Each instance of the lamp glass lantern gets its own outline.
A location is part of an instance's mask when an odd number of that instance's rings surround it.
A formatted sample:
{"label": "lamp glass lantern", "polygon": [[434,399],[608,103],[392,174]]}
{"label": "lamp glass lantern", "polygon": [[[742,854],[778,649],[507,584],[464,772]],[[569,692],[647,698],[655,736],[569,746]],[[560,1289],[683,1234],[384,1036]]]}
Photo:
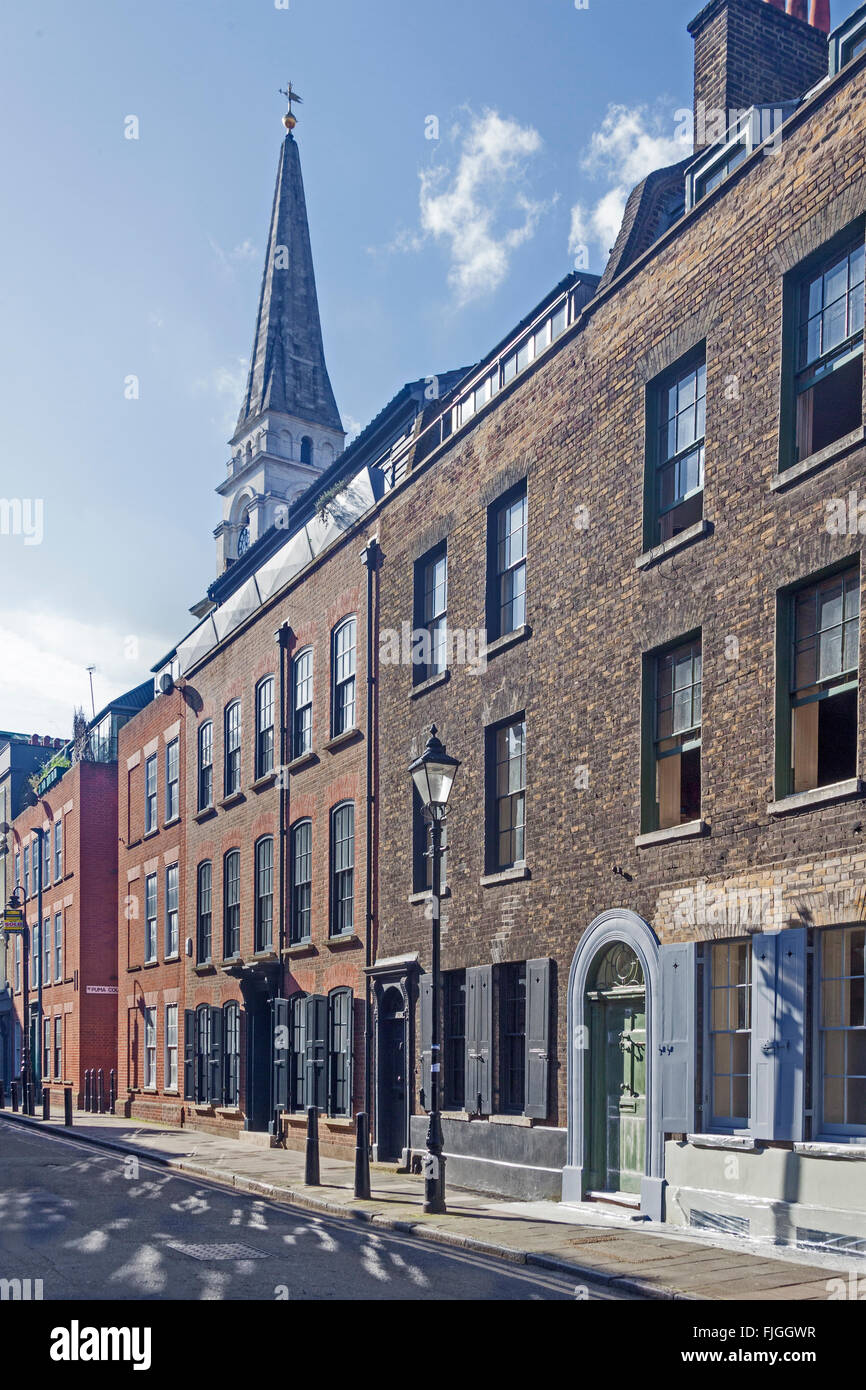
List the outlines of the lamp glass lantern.
{"label": "lamp glass lantern", "polygon": [[447,754],[444,746],[439,739],[434,725],[423,754],[410,764],[410,771],[423,805],[433,819],[443,819],[460,761]]}

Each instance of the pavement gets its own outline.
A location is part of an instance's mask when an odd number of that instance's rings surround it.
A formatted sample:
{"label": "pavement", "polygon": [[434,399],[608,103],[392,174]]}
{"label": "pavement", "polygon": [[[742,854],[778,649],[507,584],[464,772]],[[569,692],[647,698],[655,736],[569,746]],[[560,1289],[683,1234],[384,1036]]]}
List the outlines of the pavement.
{"label": "pavement", "polygon": [[58,1114],[49,1121],[13,1115],[7,1108],[0,1115],[14,1124],[61,1135],[263,1198],[441,1244],[570,1277],[608,1291],[609,1296],[645,1299],[768,1301],[827,1301],[839,1280],[864,1271],[864,1263],[827,1253],[808,1253],[773,1246],[753,1247],[724,1234],[713,1238],[634,1217],[594,1202],[568,1207],[552,1202],[518,1203],[451,1187],[447,1193],[447,1215],[427,1215],[422,1211],[423,1180],[377,1163],[371,1166],[371,1200],[358,1200],[353,1195],[354,1168],[351,1162],[324,1157],[320,1161],[320,1186],[305,1186],[303,1152],[261,1146],[261,1136],[229,1137],[193,1129],[77,1112],[72,1131],[63,1127]]}

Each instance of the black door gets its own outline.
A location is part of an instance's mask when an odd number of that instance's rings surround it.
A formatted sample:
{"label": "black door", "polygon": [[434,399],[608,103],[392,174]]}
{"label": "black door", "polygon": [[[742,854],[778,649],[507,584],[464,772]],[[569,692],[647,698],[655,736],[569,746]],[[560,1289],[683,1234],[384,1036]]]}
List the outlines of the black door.
{"label": "black door", "polygon": [[407,1143],[406,1130],[407,1103],[406,1090],[406,1020],[402,992],[395,988],[388,988],[384,995],[379,1015],[379,1112],[377,1156],[380,1161],[400,1158]]}
{"label": "black door", "polygon": [[271,1116],[272,1030],[270,1002],[264,994],[257,994],[247,998],[244,1014],[246,1026],[247,1060],[247,1085],[246,1126],[248,1130],[267,1131]]}

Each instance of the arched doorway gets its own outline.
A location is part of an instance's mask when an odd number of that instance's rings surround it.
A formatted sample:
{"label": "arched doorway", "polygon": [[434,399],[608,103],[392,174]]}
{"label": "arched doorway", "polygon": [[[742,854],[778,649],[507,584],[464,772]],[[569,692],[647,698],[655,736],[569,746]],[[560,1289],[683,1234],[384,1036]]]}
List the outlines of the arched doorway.
{"label": "arched doorway", "polygon": [[590,1070],[588,1089],[589,1115],[587,1153],[587,1193],[639,1195],[645,1162],[646,1134],[646,997],[643,970],[636,954],[625,942],[616,942],[600,950],[594,962],[586,995],[586,1011],[588,1034],[587,1062]]}
{"label": "arched doorway", "polygon": [[661,1221],[664,1151],[660,1120],[660,1095],[655,1076],[654,1054],[658,1028],[658,939],[645,921],[628,910],[615,910],[603,914],[584,932],[572,963],[569,984],[568,1162],[563,1174],[562,1197],[565,1202],[582,1201],[595,1193],[639,1204],[641,1212]]}

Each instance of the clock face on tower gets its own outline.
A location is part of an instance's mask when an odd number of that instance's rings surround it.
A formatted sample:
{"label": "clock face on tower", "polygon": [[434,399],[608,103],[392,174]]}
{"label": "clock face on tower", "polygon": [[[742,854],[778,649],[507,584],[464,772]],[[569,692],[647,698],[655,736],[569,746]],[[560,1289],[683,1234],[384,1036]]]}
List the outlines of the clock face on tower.
{"label": "clock face on tower", "polygon": [[244,555],[249,548],[250,542],[249,525],[244,525],[241,529],[238,536],[237,551],[238,558]]}

